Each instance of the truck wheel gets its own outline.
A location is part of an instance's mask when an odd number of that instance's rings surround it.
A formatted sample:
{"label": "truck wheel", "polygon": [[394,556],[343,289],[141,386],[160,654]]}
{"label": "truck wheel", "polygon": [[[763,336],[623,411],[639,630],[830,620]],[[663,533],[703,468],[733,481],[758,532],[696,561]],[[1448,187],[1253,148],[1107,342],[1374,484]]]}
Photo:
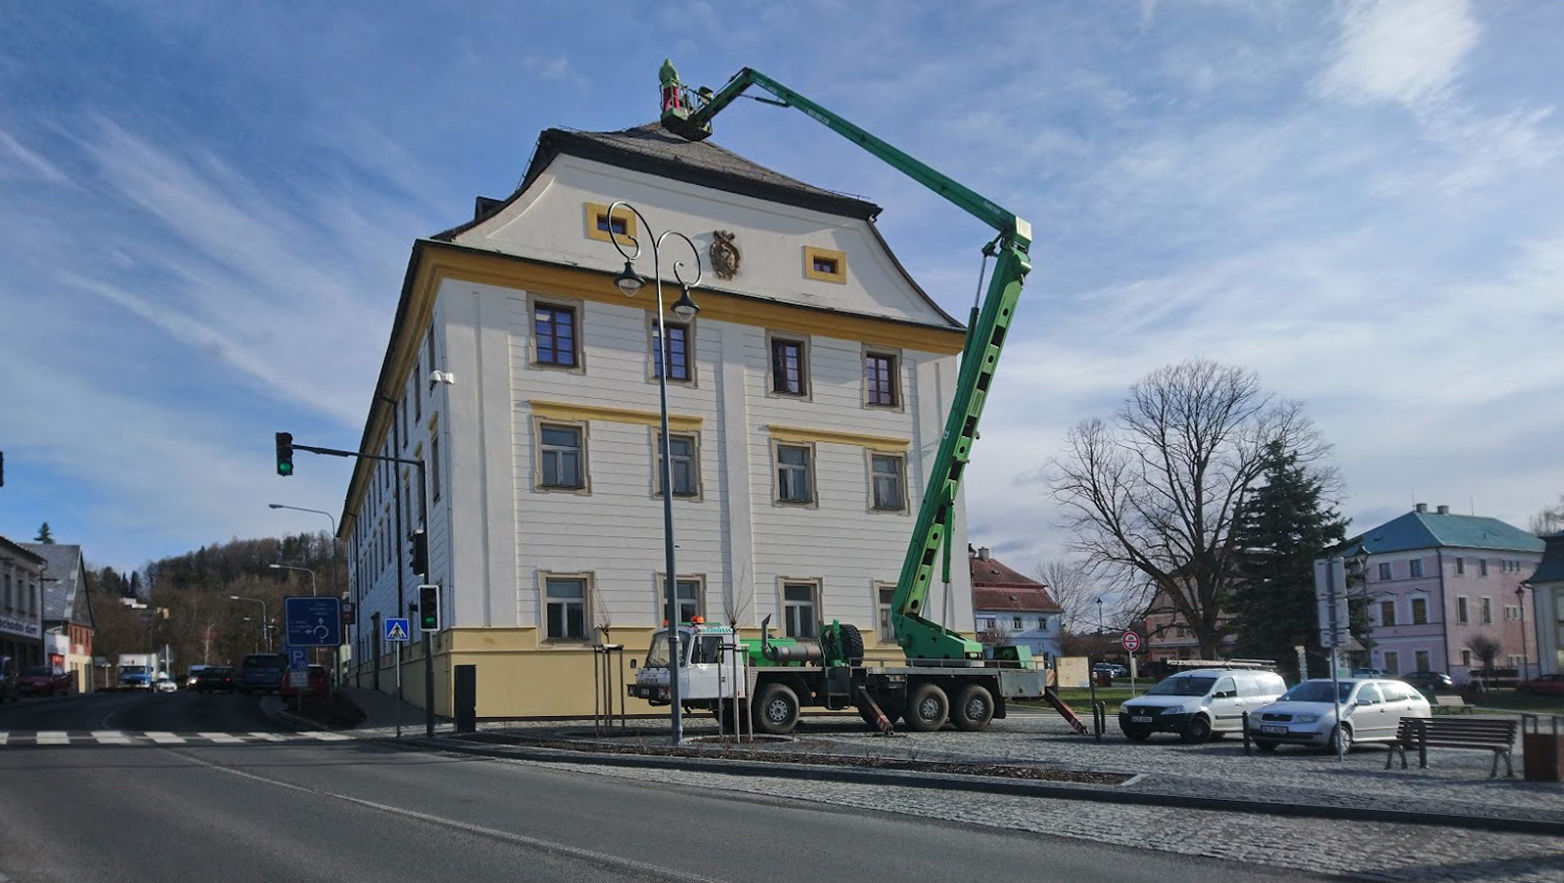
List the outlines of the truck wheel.
{"label": "truck wheel", "polygon": [[995,711],[995,703],[989,690],[978,684],[969,684],[959,692],[950,717],[951,721],[960,731],[975,731],[985,729],[992,719]]}
{"label": "truck wheel", "polygon": [[851,624],[840,624],[839,633],[841,645],[841,650],[848,664],[852,666],[857,666],[862,664],[865,652],[863,638],[857,627]]}
{"label": "truck wheel", "polygon": [[794,690],[784,684],[773,682],[760,686],[753,707],[754,726],[760,732],[772,735],[786,735],[792,732],[796,725],[799,714],[799,700]]}
{"label": "truck wheel", "polygon": [[944,690],[934,683],[922,683],[913,690],[909,700],[909,706],[905,714],[908,728],[916,732],[930,732],[939,730],[947,720],[949,712],[949,700]]}

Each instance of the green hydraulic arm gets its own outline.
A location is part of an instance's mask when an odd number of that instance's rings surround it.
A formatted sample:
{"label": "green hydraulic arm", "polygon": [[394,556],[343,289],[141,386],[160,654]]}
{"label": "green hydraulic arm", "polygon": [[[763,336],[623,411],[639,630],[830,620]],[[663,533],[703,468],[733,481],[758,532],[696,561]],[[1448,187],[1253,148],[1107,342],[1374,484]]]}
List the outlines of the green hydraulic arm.
{"label": "green hydraulic arm", "polygon": [[843,118],[753,69],[744,68],[716,93],[704,87],[693,92],[681,83],[670,60],[660,70],[663,128],[690,141],[699,141],[711,135],[710,119],[754,84],[775,96],[777,101],[759,100],[798,109],[940,195],[996,230],[997,236],[982,251],[997,260],[986,294],[971,316],[951,408],[931,471],[892,603],[891,617],[894,634],[910,662],[981,659],[982,645],[923,616],[942,546],[945,553],[945,578],[948,583],[954,506],[998,359],[1030,264],[1027,254],[1031,238],[1031,224]]}

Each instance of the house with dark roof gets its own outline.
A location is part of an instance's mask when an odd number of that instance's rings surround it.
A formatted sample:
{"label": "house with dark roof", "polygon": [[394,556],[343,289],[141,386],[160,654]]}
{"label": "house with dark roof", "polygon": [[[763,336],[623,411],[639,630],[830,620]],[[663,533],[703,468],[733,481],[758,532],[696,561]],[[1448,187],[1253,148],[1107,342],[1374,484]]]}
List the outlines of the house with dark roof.
{"label": "house with dark roof", "polygon": [[[396,655],[380,638],[385,619],[404,616],[420,582],[441,585],[440,631],[433,638],[436,710],[448,715],[454,666],[477,665],[479,716],[578,715],[593,711],[594,645],[606,641],[643,649],[665,618],[665,586],[673,580],[680,620],[699,615],[756,636],[765,617],[780,633],[809,638],[822,620],[858,624],[870,650],[901,651],[875,627],[895,589],[928,464],[938,447],[966,332],[906,272],[877,230],[878,205],[795,180],[705,140],[694,144],[647,125],[613,132],[544,131],[517,190],[504,198],[478,198],[470,220],[414,243],[358,450],[338,525],[352,552],[352,599],[359,603],[350,676],[362,685],[391,689]],[[665,370],[676,574],[665,565],[659,374]],[[966,571],[927,599],[941,621],[959,630],[973,622]],[[426,528],[428,573],[410,571],[407,536]],[[698,314],[658,318],[659,291],[668,309],[688,282]],[[615,284],[628,268],[646,284],[631,298]],[[965,511],[957,500],[952,541],[965,544]]]}
{"label": "house with dark roof", "polygon": [[1528,607],[1536,638],[1535,644],[1539,670],[1543,674],[1564,673],[1564,531],[1543,537],[1544,547],[1541,560],[1521,585],[1531,591],[1531,602]]}
{"label": "house with dark roof", "polygon": [[1362,606],[1368,627],[1366,649],[1355,654],[1354,663],[1396,674],[1414,671],[1446,671],[1459,681],[1482,668],[1481,658],[1471,645],[1480,635],[1497,641],[1501,648],[1494,667],[1519,671],[1535,665],[1536,643],[1526,636],[1536,626],[1536,610],[1527,610],[1522,584],[1542,560],[1543,540],[1495,518],[1452,513],[1447,505],[1430,509],[1420,502],[1409,512],[1347,540],[1316,563],[1317,581],[1325,572],[1328,559],[1363,548],[1367,553],[1364,583],[1349,595],[1349,603]]}
{"label": "house with dark roof", "polygon": [[1034,659],[1046,662],[1059,657],[1063,610],[1051,596],[1045,584],[1019,573],[992,556],[990,548],[969,548],[969,563],[974,621],[978,639],[990,647],[1003,645],[1024,646],[1030,649]]}
{"label": "house with dark roof", "polygon": [[80,545],[27,543],[22,545],[45,561],[42,577],[42,623],[45,663],[73,674],[76,692],[90,692],[93,687],[93,620],[89,597],[88,574]]}

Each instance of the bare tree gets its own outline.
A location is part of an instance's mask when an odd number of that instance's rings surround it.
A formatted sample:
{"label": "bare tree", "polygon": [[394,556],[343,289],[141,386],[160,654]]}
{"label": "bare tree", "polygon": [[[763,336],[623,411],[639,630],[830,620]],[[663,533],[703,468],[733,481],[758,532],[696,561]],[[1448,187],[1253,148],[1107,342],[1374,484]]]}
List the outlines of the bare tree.
{"label": "bare tree", "polygon": [[1494,662],[1502,651],[1502,643],[1486,633],[1479,633],[1470,638],[1465,646],[1481,661],[1485,671],[1492,670]]}
{"label": "bare tree", "polygon": [[[1194,633],[1203,656],[1215,656],[1228,627],[1221,617],[1237,567],[1232,531],[1237,510],[1252,486],[1263,476],[1272,443],[1297,454],[1298,463],[1311,463],[1327,452],[1297,401],[1279,399],[1262,389],[1254,372],[1201,360],[1192,360],[1157,370],[1132,387],[1112,426],[1098,418],[1083,422],[1068,433],[1066,454],[1054,460],[1054,495],[1067,511],[1067,526],[1075,532],[1073,547],[1084,555],[1091,574],[1113,580],[1115,587],[1138,599],[1146,613],[1176,612]],[[1152,597],[1166,599],[1167,610],[1149,610]]]}
{"label": "bare tree", "polygon": [[1531,532],[1539,537],[1557,533],[1564,529],[1564,495],[1561,495],[1559,503],[1555,507],[1545,508],[1532,517],[1530,521]]}
{"label": "bare tree", "polygon": [[1037,578],[1047,586],[1050,595],[1062,610],[1061,631],[1073,635],[1099,631],[1104,628],[1117,630],[1128,626],[1139,615],[1139,599],[1127,597],[1123,592],[1106,590],[1093,581],[1088,566],[1081,562],[1067,559],[1046,562],[1037,569]]}
{"label": "bare tree", "polygon": [[977,633],[977,640],[985,646],[994,647],[1001,647],[1013,645],[1013,636],[1008,628],[995,620],[993,625],[980,629]]}

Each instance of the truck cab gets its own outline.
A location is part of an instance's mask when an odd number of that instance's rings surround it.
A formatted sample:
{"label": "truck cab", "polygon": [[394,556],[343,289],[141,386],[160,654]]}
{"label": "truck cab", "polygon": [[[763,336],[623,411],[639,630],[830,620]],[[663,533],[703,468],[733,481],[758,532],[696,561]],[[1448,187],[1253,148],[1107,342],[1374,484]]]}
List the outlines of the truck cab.
{"label": "truck cab", "polygon": [[[744,699],[746,695],[747,667],[742,645],[730,627],[697,622],[655,632],[642,665],[637,668],[635,682],[626,686],[629,694],[646,700],[653,705],[668,705],[670,696],[670,660],[677,658],[681,706],[716,709],[723,700]],[[669,636],[670,630],[678,636],[678,653],[671,652]]]}

